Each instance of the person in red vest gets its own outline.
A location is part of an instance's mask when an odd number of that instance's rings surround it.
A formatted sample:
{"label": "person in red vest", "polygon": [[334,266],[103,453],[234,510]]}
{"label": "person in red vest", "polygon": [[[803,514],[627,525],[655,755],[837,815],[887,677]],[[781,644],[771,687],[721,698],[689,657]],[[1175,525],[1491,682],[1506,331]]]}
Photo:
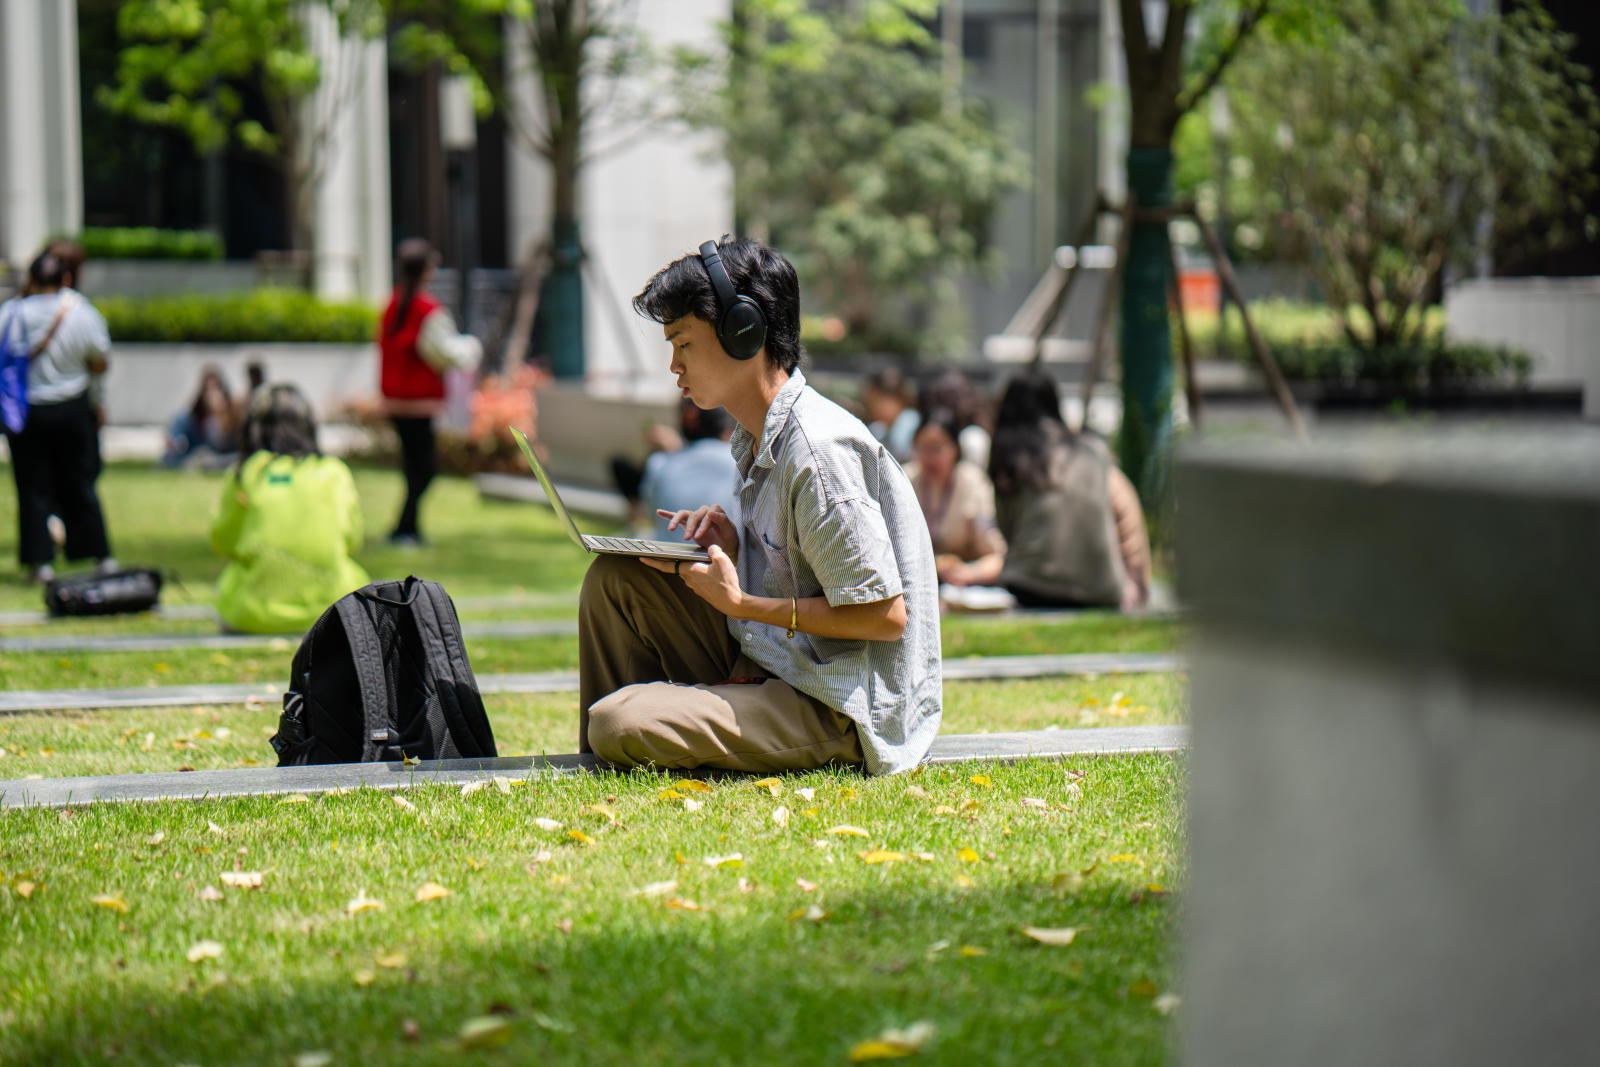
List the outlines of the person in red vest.
{"label": "person in red vest", "polygon": [[482,346],[476,337],[458,332],[449,310],[426,289],[440,260],[437,252],[424,238],[402,240],[397,250],[397,284],[379,325],[378,343],[381,351],[381,390],[385,408],[399,436],[407,490],[406,500],[389,542],[396,545],[421,545],[418,516],[421,498],[437,471],[434,419],[444,409],[446,392],[443,372],[458,368],[473,368],[482,358]]}

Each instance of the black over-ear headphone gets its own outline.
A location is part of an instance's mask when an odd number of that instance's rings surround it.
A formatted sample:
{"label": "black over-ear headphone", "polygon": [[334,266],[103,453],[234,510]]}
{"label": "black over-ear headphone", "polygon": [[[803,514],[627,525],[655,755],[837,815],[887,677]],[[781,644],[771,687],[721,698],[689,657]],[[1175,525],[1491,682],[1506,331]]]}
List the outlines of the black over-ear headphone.
{"label": "black over-ear headphone", "polygon": [[729,356],[739,360],[747,360],[756,355],[764,345],[767,329],[764,315],[759,305],[752,298],[736,292],[721,258],[716,241],[707,241],[700,246],[699,253],[714,289],[721,314],[715,324],[718,339]]}

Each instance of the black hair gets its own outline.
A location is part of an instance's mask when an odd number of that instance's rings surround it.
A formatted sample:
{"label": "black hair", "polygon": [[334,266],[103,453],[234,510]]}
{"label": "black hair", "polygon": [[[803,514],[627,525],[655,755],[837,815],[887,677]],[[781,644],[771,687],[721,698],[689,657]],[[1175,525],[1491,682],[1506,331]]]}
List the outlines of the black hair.
{"label": "black hair", "polygon": [[398,282],[401,298],[393,318],[387,329],[387,335],[392,335],[402,328],[410,311],[411,305],[424,277],[428,270],[437,267],[440,258],[438,253],[424,238],[409,238],[400,243],[396,251]]}
{"label": "black hair", "polygon": [[985,398],[967,376],[958,370],[951,369],[941,374],[920,391],[920,400],[925,412],[940,408],[949,410],[959,427],[964,429],[968,426],[977,425],[987,430],[992,422]]}
{"label": "black hair", "polygon": [[908,402],[912,391],[904,373],[896,366],[889,364],[874,369],[866,378],[865,387],[885,395],[896,397],[903,402]]}
{"label": "black hair", "polygon": [[[724,237],[717,249],[735,291],[753,300],[763,312],[767,327],[765,349],[769,362],[789,372],[799,366],[804,355],[800,340],[800,307],[798,279],[793,265],[780,252],[754,241]],[[722,314],[712,282],[698,253],[680,258],[658,272],[632,302],[638,314],[664,325],[690,314],[715,326]]]}
{"label": "black hair", "polygon": [[701,409],[694,405],[692,401],[685,399],[682,403],[680,414],[680,424],[683,436],[688,441],[721,438],[730,427],[732,419],[723,408]]}
{"label": "black hair", "polygon": [[960,433],[963,428],[954,412],[947,408],[935,408],[929,410],[922,415],[918,426],[912,438],[913,442],[928,428],[936,428],[942,430],[954,445],[959,461],[961,454]]}
{"label": "black hair", "polygon": [[308,401],[295,385],[281,382],[263,385],[255,390],[250,397],[244,422],[241,430],[240,467],[255,452],[263,450],[297,457],[320,455],[315,419]]}
{"label": "black hair", "polygon": [[1029,489],[1046,488],[1049,484],[1049,461],[1054,444],[1075,439],[1061,418],[1059,397],[1054,380],[1040,371],[1030,371],[1017,376],[1008,383],[1000,402],[989,462],[989,474],[997,494],[1005,495]]}
{"label": "black hair", "polygon": [[[202,370],[200,380],[190,410],[190,416],[198,427],[208,415],[220,414],[227,418],[232,413],[232,397],[219,367],[213,364],[207,364]],[[221,392],[225,408],[224,412],[212,412],[206,406],[206,383],[214,378]]]}
{"label": "black hair", "polygon": [[88,257],[82,245],[74,240],[64,238],[51,241],[45,251],[60,258],[63,263],[63,276],[62,285],[77,288],[82,272],[82,268]]}
{"label": "black hair", "polygon": [[64,283],[66,268],[65,260],[48,250],[41,253],[30,263],[28,271],[29,286],[35,291],[60,288]]}

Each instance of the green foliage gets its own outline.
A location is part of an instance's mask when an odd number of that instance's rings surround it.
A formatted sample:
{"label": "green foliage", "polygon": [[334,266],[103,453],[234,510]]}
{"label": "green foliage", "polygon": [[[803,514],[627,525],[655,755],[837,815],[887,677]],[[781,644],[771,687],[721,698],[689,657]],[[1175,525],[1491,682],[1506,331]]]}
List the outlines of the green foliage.
{"label": "green foliage", "polygon": [[[309,247],[309,188],[324,169],[333,118],[359,85],[360,48],[337,47],[319,56],[307,28],[316,17],[325,16],[343,44],[383,35],[386,23],[384,0],[128,0],[118,9],[118,35],[123,42],[113,84],[96,87],[95,100],[109,111],[187,134],[199,154],[214,153],[233,143],[280,164],[290,179],[295,247]],[[309,122],[303,105],[327,82],[326,103]],[[266,119],[248,111],[246,100],[253,91],[266,104]],[[331,55],[334,69],[324,69]]]}
{"label": "green foliage", "polygon": [[75,239],[84,249],[89,258],[100,259],[221,260],[224,255],[224,246],[220,236],[210,231],[161,229],[152,227],[86,227]]}
{"label": "green foliage", "polygon": [[[1350,325],[1353,316],[1340,317],[1332,308],[1281,301],[1263,301],[1251,305],[1251,318],[1287,380],[1346,384],[1373,382],[1397,385],[1523,384],[1532,368],[1532,358],[1525,352],[1507,347],[1451,342],[1444,337],[1442,309],[1435,307],[1417,315],[1417,327],[1410,340],[1378,342]],[[1254,362],[1237,309],[1231,305],[1225,318],[1197,317],[1191,324],[1191,336],[1200,354],[1247,362]]]}
{"label": "green foliage", "polygon": [[376,309],[365,304],[325,302],[301,290],[264,288],[237,294],[123,297],[101,298],[95,303],[106,319],[111,336],[118,342],[205,343],[317,342],[328,343],[363,343],[373,341],[377,318]]}
{"label": "green foliage", "polygon": [[1536,4],[1503,16],[1469,16],[1455,0],[1339,0],[1339,28],[1312,43],[1280,35],[1238,60],[1230,74],[1239,151],[1253,162],[1260,196],[1253,223],[1279,232],[1286,250],[1303,258],[1334,305],[1359,307],[1356,324],[1344,331],[1353,343],[1406,349],[1421,338],[1420,307],[1432,297],[1447,266],[1466,264],[1477,249],[1478,219],[1492,214],[1497,232],[1535,244],[1562,237],[1548,228],[1530,232],[1529,221],[1554,209],[1577,205],[1594,185],[1593,161],[1600,142],[1600,113],[1587,71],[1570,60],[1571,42]]}
{"label": "green foliage", "polygon": [[917,303],[928,304],[949,270],[986,264],[986,231],[1005,193],[1026,183],[1026,164],[978,101],[963,98],[945,83],[933,41],[923,23],[936,6],[919,0],[873,0],[849,15],[823,14],[823,5],[783,0],[742,0],[726,33],[726,55],[680,54],[681,100],[690,122],[720,131],[735,172],[735,200],[747,231],[763,236],[794,258],[810,308],[840,317],[854,347],[914,348],[926,339],[916,335]]}

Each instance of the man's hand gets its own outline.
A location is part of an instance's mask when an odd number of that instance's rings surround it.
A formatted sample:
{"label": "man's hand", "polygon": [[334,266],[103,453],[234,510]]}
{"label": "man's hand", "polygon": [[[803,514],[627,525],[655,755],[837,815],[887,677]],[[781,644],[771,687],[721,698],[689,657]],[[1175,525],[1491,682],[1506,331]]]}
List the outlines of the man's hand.
{"label": "man's hand", "polygon": [[666,573],[675,573],[695,593],[723,614],[737,618],[743,596],[734,562],[718,544],[712,543],[709,547],[710,561],[705,563],[695,563],[640,556],[641,562],[653,569]]}
{"label": "man's hand", "polygon": [[720,547],[726,555],[736,556],[738,548],[738,531],[731,519],[719,505],[710,505],[691,510],[682,510],[675,512],[657,509],[657,516],[669,519],[667,530],[684,529],[684,539],[708,549],[714,545]]}

